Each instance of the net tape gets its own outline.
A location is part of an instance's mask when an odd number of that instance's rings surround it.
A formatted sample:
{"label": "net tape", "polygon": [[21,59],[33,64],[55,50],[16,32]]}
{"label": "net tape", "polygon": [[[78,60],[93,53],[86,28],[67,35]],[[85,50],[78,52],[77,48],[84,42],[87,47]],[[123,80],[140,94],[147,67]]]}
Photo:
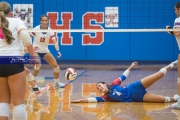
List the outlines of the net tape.
{"label": "net tape", "polygon": [[98,32],[160,32],[175,31],[179,31],[180,33],[180,29],[167,29],[169,30],[165,29],[54,29],[50,30],[28,30],[28,32],[48,32],[48,31],[61,33],[66,32],[93,32],[91,33]]}

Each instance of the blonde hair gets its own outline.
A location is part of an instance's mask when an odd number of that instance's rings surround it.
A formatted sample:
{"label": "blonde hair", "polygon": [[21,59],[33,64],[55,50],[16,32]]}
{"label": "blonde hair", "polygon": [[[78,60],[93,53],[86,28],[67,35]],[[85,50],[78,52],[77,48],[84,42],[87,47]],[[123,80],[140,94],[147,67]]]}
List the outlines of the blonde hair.
{"label": "blonde hair", "polygon": [[5,15],[7,15],[9,13],[11,9],[9,3],[5,2],[0,2],[0,28],[2,28],[4,36],[5,36],[5,39],[8,44],[11,44],[14,39],[12,36],[12,32],[8,29],[9,24],[8,20],[7,20]]}

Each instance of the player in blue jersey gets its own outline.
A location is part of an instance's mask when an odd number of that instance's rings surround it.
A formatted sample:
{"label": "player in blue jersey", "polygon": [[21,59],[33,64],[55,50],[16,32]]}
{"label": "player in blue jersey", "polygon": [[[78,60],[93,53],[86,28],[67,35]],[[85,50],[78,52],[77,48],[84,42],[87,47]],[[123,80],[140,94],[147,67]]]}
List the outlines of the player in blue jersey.
{"label": "player in blue jersey", "polygon": [[121,83],[126,79],[129,74],[131,69],[139,64],[137,62],[133,62],[130,66],[120,77],[116,79],[109,85],[107,83],[103,82],[98,82],[96,86],[97,86],[97,88],[100,92],[104,93],[104,95],[100,97],[94,97],[77,100],[72,101],[72,103],[87,102],[129,102],[154,102],[158,103],[169,102],[174,102],[178,100],[177,96],[171,97],[163,96],[150,93],[146,91],[146,88],[148,88],[152,85],[157,81],[161,79],[165,74],[177,64],[177,61],[175,61],[173,62],[167,66],[161,69],[157,72],[156,73],[149,76],[143,78],[126,86],[123,86]]}

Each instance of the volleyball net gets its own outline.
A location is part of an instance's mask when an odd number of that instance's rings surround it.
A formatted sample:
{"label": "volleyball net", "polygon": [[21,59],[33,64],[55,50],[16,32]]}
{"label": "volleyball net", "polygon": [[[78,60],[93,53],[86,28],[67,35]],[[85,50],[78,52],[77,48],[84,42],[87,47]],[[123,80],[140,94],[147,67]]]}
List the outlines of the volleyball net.
{"label": "volleyball net", "polygon": [[[49,16],[49,26],[56,35],[58,39],[60,48],[62,51],[63,57],[60,59],[71,60],[156,60],[160,61],[161,60],[170,61],[176,59],[177,55],[177,44],[173,37],[166,32],[167,30],[165,29],[167,25],[173,27],[174,21],[177,16],[174,11],[174,7],[178,0],[33,0],[29,1],[29,0],[20,1],[10,0],[12,7],[13,13],[13,17],[20,17],[24,21],[28,28],[29,32],[48,32],[48,30],[31,30],[36,26],[40,24],[40,17],[43,13]],[[55,54],[54,49],[50,47],[52,53]],[[69,51],[73,51],[73,54],[69,55]],[[178,29],[174,30],[170,29],[168,30],[175,31],[179,31]]]}
{"label": "volleyball net", "polygon": [[[128,32],[132,32],[125,29],[141,29],[156,29],[163,29],[167,25],[173,25],[174,20],[176,16],[174,12],[174,6],[178,0],[160,0],[156,1],[152,0],[119,0],[75,0],[53,0],[39,1],[31,0],[33,1],[25,0],[20,2],[12,0],[12,4],[13,8],[13,17],[20,17],[26,24],[29,29],[31,29],[35,26],[39,24],[41,15],[44,14],[48,15],[50,19],[49,25],[53,29],[79,29],[77,30],[84,29],[124,29]],[[107,30],[103,32],[108,32]],[[122,30],[118,30],[121,32]]]}

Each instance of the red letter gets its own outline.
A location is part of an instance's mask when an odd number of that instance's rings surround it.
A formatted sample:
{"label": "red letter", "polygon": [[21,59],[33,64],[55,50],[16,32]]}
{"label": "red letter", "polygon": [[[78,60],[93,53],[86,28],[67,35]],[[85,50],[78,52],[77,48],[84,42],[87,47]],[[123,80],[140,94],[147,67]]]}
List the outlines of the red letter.
{"label": "red letter", "polygon": [[[102,29],[104,28],[100,25],[92,25],[91,22],[93,20],[97,23],[104,23],[104,13],[102,12],[95,13],[93,12],[87,12],[87,13],[83,15],[83,24],[82,22],[83,29]],[[83,34],[82,37],[82,41],[83,39],[82,44],[85,45],[101,45],[103,43],[104,39],[104,33],[102,32],[95,32],[95,36],[92,37],[90,34]]]}
{"label": "red letter", "polygon": [[[61,12],[61,16],[62,24],[59,24],[57,23],[59,19],[59,16],[57,12],[48,12],[49,20],[49,24],[51,29],[70,29],[70,21],[72,21],[72,14],[74,13],[70,12]],[[61,44],[66,45],[72,45],[72,37],[70,36],[70,32],[63,32],[62,35],[61,40]],[[52,44],[52,41],[51,42]]]}

